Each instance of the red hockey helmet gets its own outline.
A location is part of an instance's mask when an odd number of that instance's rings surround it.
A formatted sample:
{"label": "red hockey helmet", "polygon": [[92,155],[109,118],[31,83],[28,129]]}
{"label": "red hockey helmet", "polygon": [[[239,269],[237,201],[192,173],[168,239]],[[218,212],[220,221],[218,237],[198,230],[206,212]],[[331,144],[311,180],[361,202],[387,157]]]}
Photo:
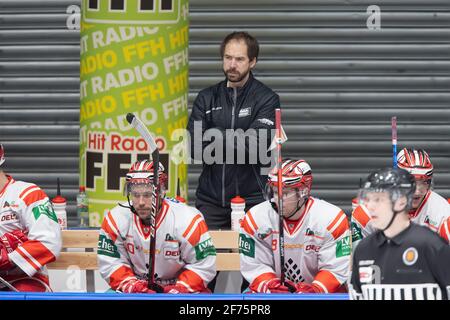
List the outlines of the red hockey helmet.
{"label": "red hockey helmet", "polygon": [[411,174],[417,179],[426,180],[431,180],[433,173],[433,166],[427,152],[422,149],[412,149],[404,148],[398,153],[397,158],[398,167],[407,171]]}
{"label": "red hockey helmet", "polygon": [[1,143],[0,145],[0,166],[5,162],[4,149]]}
{"label": "red hockey helmet", "polygon": [[[313,178],[311,169],[308,163],[304,160],[297,160],[285,159],[282,164],[282,188],[306,188],[310,192],[312,186],[312,182]],[[268,176],[268,184],[273,187],[277,186],[278,181],[277,168],[278,167],[274,167],[270,172]]]}
{"label": "red hockey helmet", "polygon": [[[153,161],[144,160],[140,161],[133,163],[129,171],[126,176],[126,191],[129,192],[132,185],[143,184],[153,184],[154,170]],[[166,188],[167,176],[164,171],[166,170],[163,165],[159,162],[159,168],[158,172],[159,180],[161,187]]]}

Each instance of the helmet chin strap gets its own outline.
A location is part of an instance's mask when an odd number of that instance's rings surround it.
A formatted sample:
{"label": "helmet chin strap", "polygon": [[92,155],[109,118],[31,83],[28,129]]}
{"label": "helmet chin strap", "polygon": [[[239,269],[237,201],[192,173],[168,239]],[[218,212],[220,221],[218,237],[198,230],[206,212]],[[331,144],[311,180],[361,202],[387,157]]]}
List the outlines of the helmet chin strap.
{"label": "helmet chin strap", "polygon": [[[119,206],[129,209],[132,213],[137,215],[146,226],[150,225],[150,217],[147,219],[143,219],[139,217],[136,210],[132,204],[131,203],[129,196],[129,194],[127,194],[127,198],[128,206],[118,203]],[[158,213],[161,207],[162,199],[159,199],[158,202]]]}
{"label": "helmet chin strap", "polygon": [[[391,218],[389,223],[388,224],[385,228],[381,230],[383,232],[387,230],[392,224],[394,220],[397,215],[397,214],[401,213],[404,209],[399,211],[394,210],[394,204],[392,204],[392,209],[393,213],[392,218]],[[405,207],[406,209],[406,206]]]}
{"label": "helmet chin strap", "polygon": [[[294,210],[291,214],[286,217],[283,218],[288,219],[289,219],[295,215],[304,205],[306,203],[307,197],[303,197],[303,198],[297,201],[297,205],[295,210],[294,208]],[[301,205],[300,203],[301,201]]]}
{"label": "helmet chin strap", "polygon": [[137,214],[137,212],[133,205],[131,204],[130,199],[128,194],[127,193],[127,198],[128,206],[124,205],[120,203],[118,203],[118,205],[124,208],[130,209],[132,213]]}
{"label": "helmet chin strap", "polygon": [[120,202],[119,204],[118,202],[119,206],[129,209],[132,213],[137,215],[144,224],[145,225],[147,226],[150,225],[150,217],[147,219],[143,219],[139,217],[136,210],[133,205],[132,205],[128,194],[127,193],[127,198],[128,206],[124,205],[123,206]]}

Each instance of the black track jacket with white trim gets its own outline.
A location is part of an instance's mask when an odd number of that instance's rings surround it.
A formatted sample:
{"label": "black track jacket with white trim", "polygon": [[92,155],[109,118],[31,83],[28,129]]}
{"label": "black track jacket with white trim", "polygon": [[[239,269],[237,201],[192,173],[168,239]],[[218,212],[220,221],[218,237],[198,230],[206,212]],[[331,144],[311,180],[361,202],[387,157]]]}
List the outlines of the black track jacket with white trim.
{"label": "black track jacket with white trim", "polygon": [[[227,87],[226,80],[200,91],[194,102],[187,128],[191,137],[191,158],[199,163],[203,163],[203,168],[196,194],[197,198],[225,208],[229,208],[231,198],[235,197],[237,188],[241,196],[245,198],[247,205],[256,205],[264,200],[263,192],[267,176],[261,173],[261,167],[270,165],[267,149],[270,145],[275,127],[275,109],[280,107],[279,96],[264,84],[256,80],[250,72],[250,77],[244,86],[238,89]],[[213,147],[218,145],[214,139],[202,139],[207,129],[217,129],[208,132],[214,135],[222,133],[223,157],[216,157],[224,160],[222,161],[208,162],[204,155],[218,156],[220,145],[214,152]],[[237,162],[239,153],[245,154],[245,163]],[[227,130],[228,140],[225,133],[226,128],[235,130]],[[201,124],[201,131],[195,127]],[[236,138],[230,139],[232,134]]]}

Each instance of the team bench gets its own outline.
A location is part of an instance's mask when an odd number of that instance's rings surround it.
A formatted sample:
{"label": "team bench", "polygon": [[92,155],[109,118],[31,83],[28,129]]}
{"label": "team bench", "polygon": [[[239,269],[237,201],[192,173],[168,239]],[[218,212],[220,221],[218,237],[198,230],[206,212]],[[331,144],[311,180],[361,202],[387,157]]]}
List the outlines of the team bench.
{"label": "team bench", "polygon": [[[86,270],[86,287],[88,292],[95,292],[95,286],[94,271],[98,269],[97,258],[97,253],[96,253],[99,234],[99,230],[94,229],[92,230],[85,229],[85,230],[62,230],[63,245],[63,249],[58,259],[52,263],[47,265],[49,270],[64,270],[70,267],[76,266],[81,270]],[[216,263],[217,271],[240,271],[240,266],[238,247],[238,233],[233,231],[209,231],[217,251]],[[67,251],[67,249],[78,249],[76,252]],[[82,248],[82,251],[77,251]]]}

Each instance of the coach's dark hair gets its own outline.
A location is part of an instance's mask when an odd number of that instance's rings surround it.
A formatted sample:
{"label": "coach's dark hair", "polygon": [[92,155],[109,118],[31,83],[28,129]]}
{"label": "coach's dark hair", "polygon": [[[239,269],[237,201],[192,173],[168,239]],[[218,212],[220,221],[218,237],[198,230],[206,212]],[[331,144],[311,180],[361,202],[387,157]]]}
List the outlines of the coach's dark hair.
{"label": "coach's dark hair", "polygon": [[256,59],[258,58],[259,50],[259,45],[257,40],[252,36],[249,33],[240,31],[241,32],[233,32],[227,35],[224,39],[221,45],[220,50],[221,56],[223,59],[226,45],[232,40],[244,41],[246,43],[247,47],[247,54],[250,61],[252,61],[255,57]]}

